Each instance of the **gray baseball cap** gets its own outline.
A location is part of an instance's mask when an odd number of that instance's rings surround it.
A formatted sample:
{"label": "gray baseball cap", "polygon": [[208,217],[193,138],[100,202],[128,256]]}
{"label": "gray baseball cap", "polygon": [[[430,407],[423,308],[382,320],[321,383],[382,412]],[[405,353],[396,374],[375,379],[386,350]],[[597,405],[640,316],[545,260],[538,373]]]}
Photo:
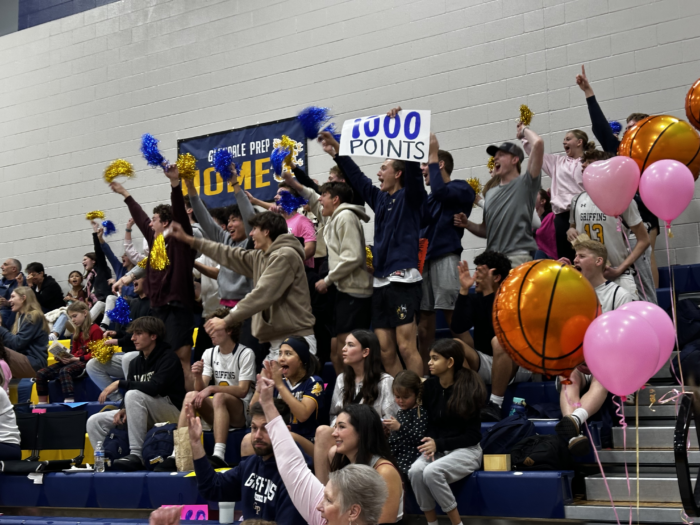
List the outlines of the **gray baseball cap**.
{"label": "gray baseball cap", "polygon": [[513,155],[519,158],[521,163],[524,159],[524,155],[523,151],[520,147],[513,143],[509,142],[504,142],[499,146],[491,145],[487,148],[487,152],[490,156],[494,156],[499,150]]}

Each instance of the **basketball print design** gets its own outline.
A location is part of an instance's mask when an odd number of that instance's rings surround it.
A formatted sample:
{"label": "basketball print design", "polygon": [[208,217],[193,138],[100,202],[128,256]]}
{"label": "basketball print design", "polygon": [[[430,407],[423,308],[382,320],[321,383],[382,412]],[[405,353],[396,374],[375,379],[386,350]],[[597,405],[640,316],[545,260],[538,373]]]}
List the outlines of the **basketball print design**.
{"label": "basketball print design", "polygon": [[690,124],[675,117],[667,115],[657,115],[648,117],[638,122],[625,133],[618,149],[618,155],[630,157],[638,164],[642,173],[649,166],[659,160],[669,159],[684,163],[689,169],[696,180],[700,171],[700,135]]}
{"label": "basketball print design", "polygon": [[598,299],[592,285],[574,267],[552,260],[538,260],[526,263],[512,270],[499,289],[494,305],[493,320],[496,335],[501,345],[517,364],[533,372],[553,376],[560,375],[568,377],[573,369],[583,363],[583,338],[588,327],[599,313]]}
{"label": "basketball print design", "polygon": [[700,130],[700,79],[698,79],[689,90],[686,97],[685,106],[686,115],[689,121],[696,129]]}

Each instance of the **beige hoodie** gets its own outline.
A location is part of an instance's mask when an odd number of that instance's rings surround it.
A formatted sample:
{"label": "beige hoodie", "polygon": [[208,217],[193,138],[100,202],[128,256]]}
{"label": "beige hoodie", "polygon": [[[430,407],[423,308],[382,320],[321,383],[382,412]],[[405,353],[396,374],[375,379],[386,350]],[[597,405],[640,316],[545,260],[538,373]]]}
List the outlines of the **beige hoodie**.
{"label": "beige hoodie", "polygon": [[309,289],[303,262],[304,251],[300,241],[290,234],[284,234],[277,237],[266,252],[257,249],[246,250],[203,239],[195,239],[194,248],[226,267],[239,274],[253,279],[253,290],[242,299],[226,318],[226,324],[230,326],[252,317],[252,334],[262,342],[268,342],[294,335],[304,336],[313,335],[314,317],[311,312]]}
{"label": "beige hoodie", "polygon": [[[343,203],[334,212],[330,218],[324,217],[325,223],[323,233],[327,248],[329,273],[324,279],[327,285],[335,284],[339,291],[357,296],[371,296],[373,291],[373,278],[366,269],[366,256],[364,232],[360,220],[368,223],[369,217],[365,212],[363,206]],[[322,217],[319,195],[310,188],[303,188],[302,196],[308,200],[310,209],[318,217]]]}

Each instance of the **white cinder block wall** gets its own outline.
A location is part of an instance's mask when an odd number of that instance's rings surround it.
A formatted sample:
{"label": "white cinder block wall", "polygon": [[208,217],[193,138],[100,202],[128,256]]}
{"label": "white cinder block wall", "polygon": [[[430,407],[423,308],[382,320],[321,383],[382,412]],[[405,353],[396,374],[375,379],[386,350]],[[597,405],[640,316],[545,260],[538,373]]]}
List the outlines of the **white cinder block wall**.
{"label": "white cinder block wall", "polygon": [[[340,124],[344,119],[384,111],[399,103],[405,108],[430,109],[441,146],[453,153],[456,163],[455,178],[487,177],[485,146],[513,138],[519,105],[526,102],[536,114],[532,127],[546,138],[546,151],[558,154],[565,131],[576,127],[591,131],[584,96],[573,80],[583,62],[607,117],[623,121],[630,112],[667,113],[684,118],[684,93],[700,75],[700,0],[125,0],[0,38],[0,258],[18,257],[24,264],[40,260],[64,286],[69,271],[79,268],[83,253],[91,250],[91,231],[84,212],[102,208],[118,225],[121,237],[128,213],[120,198],[109,191],[100,174],[114,158],[126,157],[136,165],[139,174],[126,185],[146,210],[168,198],[169,186],[161,172],[148,169],[138,155],[139,135],[149,131],[161,139],[167,157],[174,159],[177,139],[288,117],[310,104],[331,106]],[[700,192],[674,229],[670,261],[681,264],[700,262]],[[315,143],[309,146],[311,175],[323,181],[331,162]],[[483,249],[485,242],[465,233],[464,258],[470,260]],[[358,158],[368,173],[375,177],[377,160]],[[666,265],[663,238],[658,238],[659,262]],[[120,238],[109,241],[117,254],[121,253]]]}

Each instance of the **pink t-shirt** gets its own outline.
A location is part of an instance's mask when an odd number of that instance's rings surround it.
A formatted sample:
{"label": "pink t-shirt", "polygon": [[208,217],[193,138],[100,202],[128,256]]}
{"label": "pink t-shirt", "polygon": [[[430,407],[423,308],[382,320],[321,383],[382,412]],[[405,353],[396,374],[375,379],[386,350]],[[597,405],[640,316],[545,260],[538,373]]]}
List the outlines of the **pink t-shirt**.
{"label": "pink t-shirt", "polygon": [[9,394],[9,389],[10,381],[12,377],[11,371],[8,363],[0,358],[0,368],[2,372],[4,379],[3,387],[5,391]]}
{"label": "pink t-shirt", "polygon": [[[289,233],[297,237],[303,238],[305,243],[316,242],[316,233],[312,222],[306,216],[296,213],[286,221],[289,229]],[[304,263],[307,267],[314,268],[314,258],[312,257],[304,261]]]}

